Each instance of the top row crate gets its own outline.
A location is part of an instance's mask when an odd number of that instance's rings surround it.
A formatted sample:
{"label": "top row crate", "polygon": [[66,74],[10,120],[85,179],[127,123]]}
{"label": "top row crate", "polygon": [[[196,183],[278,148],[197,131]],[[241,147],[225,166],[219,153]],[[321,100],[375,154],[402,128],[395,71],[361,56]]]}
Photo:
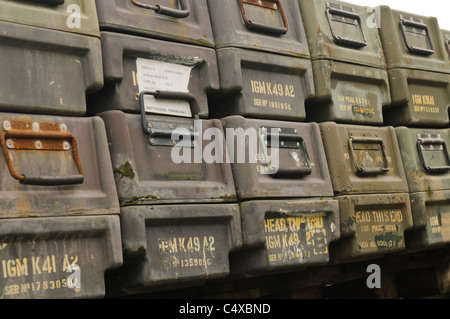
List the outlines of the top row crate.
{"label": "top row crate", "polygon": [[[0,22],[2,30],[0,48],[2,75],[0,82],[0,110],[5,111],[74,115],[86,115],[85,96],[98,91],[106,84],[101,61],[103,53],[100,44],[101,32],[117,33],[206,48],[220,52],[230,48],[277,57],[288,56],[311,64],[306,73],[314,75],[296,91],[309,87],[314,94],[305,94],[304,101],[295,101],[301,109],[291,120],[330,121],[353,124],[428,126],[447,126],[449,122],[448,110],[450,103],[450,66],[444,39],[436,19],[398,11],[382,6],[372,11],[368,8],[339,1],[312,0],[108,0],[0,0]],[[226,63],[218,63],[222,91],[226,91],[222,86]],[[272,72],[270,66],[266,64],[265,71]]]}

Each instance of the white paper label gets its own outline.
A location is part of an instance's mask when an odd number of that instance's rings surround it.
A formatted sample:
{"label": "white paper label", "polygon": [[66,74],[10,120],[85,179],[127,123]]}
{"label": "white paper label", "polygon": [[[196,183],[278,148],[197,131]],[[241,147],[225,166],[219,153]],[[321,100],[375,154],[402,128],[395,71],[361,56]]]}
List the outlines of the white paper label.
{"label": "white paper label", "polygon": [[[161,91],[188,92],[188,87],[191,71],[191,67],[154,60],[137,58],[137,74],[138,78],[139,92],[160,90]],[[183,101],[156,99],[152,96],[146,94],[144,101],[146,112],[170,115],[184,117],[192,117],[189,102]]]}

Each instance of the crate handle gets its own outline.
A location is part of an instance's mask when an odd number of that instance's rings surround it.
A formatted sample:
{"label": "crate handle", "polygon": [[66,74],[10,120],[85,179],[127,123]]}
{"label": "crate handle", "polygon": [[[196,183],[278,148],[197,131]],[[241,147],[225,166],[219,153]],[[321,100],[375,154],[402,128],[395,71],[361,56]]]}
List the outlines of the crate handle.
{"label": "crate handle", "polygon": [[[338,43],[358,48],[364,47],[368,45],[367,42],[364,30],[362,26],[361,19],[359,15],[353,12],[348,11],[335,8],[331,7],[331,5],[327,2],[327,8],[326,12],[330,27],[331,32],[334,40]],[[332,15],[334,14],[345,17],[356,20],[360,28],[363,37],[363,41],[361,41],[349,38],[341,37],[336,34],[332,22]]]}
{"label": "crate handle", "polygon": [[[422,165],[426,172],[430,174],[442,174],[447,173],[450,169],[450,158],[447,147],[445,141],[441,138],[419,138],[417,144],[418,149],[419,153],[419,157]],[[427,166],[423,152],[422,145],[439,145],[443,146],[443,151],[447,162],[447,166]]]}
{"label": "crate handle", "polygon": [[[279,145],[270,145],[270,147],[283,148],[288,148],[297,149],[305,155],[307,166],[302,166],[297,168],[294,173],[292,170],[284,170],[283,168],[279,167],[277,172],[274,175],[284,176],[289,175],[304,176],[308,176],[312,174],[312,166],[304,139],[300,136],[291,134],[281,133],[276,133],[279,137]],[[269,146],[268,139],[272,134],[270,128],[266,128],[260,136],[260,143],[263,154],[267,160],[269,158],[267,149]],[[288,141],[292,142],[294,143],[290,145],[296,145],[294,146],[284,146],[282,145]],[[271,168],[270,163],[267,163],[270,172]]]}
{"label": "crate handle", "polygon": [[34,0],[31,2],[39,2],[50,5],[54,5],[55,6],[64,4],[65,0]]}
{"label": "crate handle", "polygon": [[[428,56],[434,54],[434,49],[433,44],[428,26],[426,24],[410,20],[408,20],[401,16],[400,21],[400,28],[407,48],[410,52]],[[424,29],[426,33],[426,35],[430,45],[430,49],[427,49],[409,45],[406,34],[405,26],[406,27],[408,26],[416,28],[423,29]]]}
{"label": "crate handle", "polygon": [[131,0],[131,1],[135,6],[155,11],[156,13],[168,16],[175,18],[187,18],[190,14],[190,8],[189,1],[187,0],[179,0],[181,8],[182,9],[175,9],[159,5],[152,5],[144,4],[136,0]]}
{"label": "crate handle", "polygon": [[[84,172],[79,158],[76,139],[73,135],[67,132],[39,132],[23,130],[6,130],[0,134],[0,142],[8,168],[12,177],[17,180],[22,184],[40,186],[56,186],[82,184],[84,181]],[[35,176],[23,175],[16,172],[8,152],[7,141],[8,138],[26,138],[39,139],[62,140],[69,140],[72,145],[73,158],[79,173],[78,175],[60,176]]]}
{"label": "crate handle", "polygon": [[285,13],[282,4],[280,0],[263,0],[266,2],[272,2],[274,6],[276,6],[277,10],[279,9],[282,19],[284,26],[283,28],[271,26],[249,20],[247,16],[246,11],[244,6],[244,2],[259,6],[264,7],[261,3],[261,1],[249,0],[238,0],[241,10],[244,21],[246,25],[250,30],[254,30],[258,32],[271,33],[271,34],[282,35],[286,34],[288,30],[288,25]]}
{"label": "crate handle", "polygon": [[[357,175],[362,176],[371,176],[386,173],[390,171],[389,161],[388,161],[386,148],[384,142],[381,138],[361,137],[351,137],[349,140],[349,146],[351,154],[356,171]],[[386,167],[363,167],[359,166],[357,162],[353,145],[354,143],[375,144],[380,144],[384,159],[385,164],[386,162]]]}
{"label": "crate handle", "polygon": [[[144,91],[140,93],[140,104],[141,110],[142,126],[144,130],[145,134],[150,136],[150,144],[154,145],[158,144],[151,141],[158,137],[166,138],[170,138],[172,134],[172,130],[159,130],[149,127],[146,117],[146,113],[144,101],[144,97],[148,95],[154,96],[157,100],[158,99],[180,100],[189,102],[192,114],[195,120],[199,120],[199,107],[197,101],[193,95],[189,93],[182,92],[166,91],[155,91]],[[195,139],[199,136],[198,132],[190,132],[190,137]],[[183,141],[185,137],[183,134]],[[196,127],[194,124],[194,128]]]}

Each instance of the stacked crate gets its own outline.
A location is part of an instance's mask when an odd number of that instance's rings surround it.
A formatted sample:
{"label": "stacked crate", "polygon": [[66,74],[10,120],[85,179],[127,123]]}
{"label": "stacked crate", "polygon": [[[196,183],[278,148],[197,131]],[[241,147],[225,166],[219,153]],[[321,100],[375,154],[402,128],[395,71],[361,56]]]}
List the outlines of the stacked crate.
{"label": "stacked crate", "polygon": [[436,18],[407,13],[381,6],[378,10],[381,25],[380,34],[386,58],[390,81],[392,97],[392,104],[385,115],[395,127],[409,188],[414,228],[406,238],[407,248],[412,251],[435,248],[448,244],[450,239],[448,209],[450,202],[450,157],[447,149],[450,142],[448,109],[450,101],[450,69],[445,44]]}
{"label": "stacked crate", "polygon": [[337,201],[333,200],[329,174],[318,125],[314,123],[301,123],[305,118],[305,101],[314,95],[311,61],[297,1],[209,0],[208,5],[214,34],[221,89],[209,95],[210,115],[222,119],[226,134],[227,148],[241,211],[243,246],[241,250],[231,254],[231,274],[237,277],[246,276],[250,277],[299,270],[328,263],[330,243],[339,238]]}
{"label": "stacked crate", "polygon": [[332,182],[335,199],[339,202],[341,239],[330,247],[332,262],[337,263],[374,258],[405,250],[405,231],[412,227],[412,219],[408,187],[394,127],[384,126],[383,110],[391,104],[388,74],[374,13],[369,8],[339,1],[313,0],[298,0],[304,23],[309,45],[314,73],[316,96],[307,104],[307,119],[319,122]]}
{"label": "stacked crate", "polygon": [[103,84],[100,36],[95,6],[92,1],[71,0],[67,1],[0,1],[0,112],[1,124],[0,143],[3,151],[0,160],[1,179],[0,184],[1,201],[0,238],[0,297],[7,298],[96,298],[105,296],[104,274],[107,270],[120,267],[122,262],[118,197],[115,189],[104,123],[99,117],[86,117],[86,95],[100,89]]}
{"label": "stacked crate", "polygon": [[[96,0],[101,34],[105,85],[103,90],[89,98],[89,112],[100,116],[105,122],[120,206],[124,264],[122,268],[107,275],[108,294],[112,296],[158,291],[202,284],[208,280],[229,275],[229,252],[241,246],[242,239],[238,206],[231,168],[224,155],[212,161],[202,155],[205,150],[218,149],[224,144],[222,123],[218,120],[209,119],[207,95],[209,91],[218,88],[219,82],[216,56],[206,0],[192,1],[172,1]],[[203,140],[209,133],[220,135],[217,139]]]}

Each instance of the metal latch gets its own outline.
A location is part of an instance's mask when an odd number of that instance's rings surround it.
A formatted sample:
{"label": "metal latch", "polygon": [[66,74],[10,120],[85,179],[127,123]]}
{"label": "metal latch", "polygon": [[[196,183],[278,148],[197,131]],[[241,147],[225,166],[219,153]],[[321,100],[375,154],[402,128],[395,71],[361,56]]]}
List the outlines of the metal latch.
{"label": "metal latch", "polygon": [[142,122],[142,126],[145,133],[149,138],[150,145],[155,146],[172,146],[195,147],[197,146],[196,142],[200,135],[200,133],[195,131],[196,126],[194,121],[190,124],[170,123],[158,121],[148,121],[147,119],[144,98],[147,95],[151,95],[158,99],[179,100],[188,101],[190,105],[192,114],[194,115],[195,120],[199,120],[199,108],[196,100],[194,96],[188,93],[164,91],[145,91],[140,93],[140,101]]}
{"label": "metal latch", "polygon": [[[340,44],[346,45],[358,48],[361,48],[367,46],[367,42],[364,30],[362,26],[362,22],[360,16],[354,12],[354,8],[330,3],[326,3],[326,14],[329,22],[330,28],[334,41]],[[340,23],[351,24],[359,27],[361,34],[362,40],[354,39],[338,35],[333,25],[333,21]]]}
{"label": "metal latch", "polygon": [[[390,171],[390,167],[384,142],[381,138],[375,137],[350,137],[349,142],[349,147],[352,158],[357,175],[362,176],[369,176],[382,174]],[[384,167],[364,167],[359,164],[358,161],[355,150],[372,151],[381,151],[383,157],[379,159],[384,163]],[[369,161],[365,162],[371,162],[372,165],[374,163],[372,156]],[[361,146],[357,149],[354,144],[360,144]]]}
{"label": "metal latch", "polygon": [[[430,32],[428,26],[424,23],[422,19],[410,17],[409,16],[401,15],[400,18],[400,27],[406,46],[410,52],[419,54],[424,55],[430,55],[434,54],[434,49],[432,41]],[[422,37],[426,37],[429,44],[429,48],[419,47],[415,45],[411,45],[407,37],[407,33],[413,34],[413,35]]]}
{"label": "metal latch", "polygon": [[175,9],[159,5],[151,5],[142,3],[136,0],[130,0],[134,5],[138,7],[155,11],[156,13],[168,16],[175,18],[185,18],[189,16],[190,14],[190,9],[189,0],[179,0],[181,9]]}
{"label": "metal latch", "polygon": [[[260,32],[269,33],[277,35],[282,35],[287,33],[288,29],[288,25],[284,9],[280,0],[238,0],[241,10],[244,22],[249,29],[254,30]],[[247,15],[246,9],[244,4],[248,4],[260,7],[271,10],[279,10],[282,20],[284,27],[272,26],[250,20]]]}
{"label": "metal latch", "polygon": [[[30,185],[51,186],[81,184],[84,182],[84,174],[79,157],[76,139],[67,129],[67,125],[59,123],[12,121],[3,121],[3,131],[0,135],[0,142],[8,168],[12,177],[24,184]],[[79,175],[63,176],[35,176],[23,175],[16,172],[9,154],[9,150],[57,151],[65,152],[72,150],[73,159],[78,171]]]}
{"label": "metal latch", "polygon": [[[418,137],[417,147],[418,147],[419,156],[422,165],[426,172],[430,174],[440,174],[447,173],[450,169],[450,159],[447,147],[445,141],[441,138],[440,134],[419,134]],[[428,166],[425,159],[424,152],[442,152],[446,161],[446,165],[440,166]]]}
{"label": "metal latch", "polygon": [[[277,171],[272,175],[279,176],[307,176],[312,174],[312,165],[308,153],[304,139],[299,135],[297,129],[291,128],[262,127],[260,130],[260,142],[262,153],[267,161],[269,159],[268,152],[268,148],[276,148],[279,150],[288,150],[288,156],[292,160],[288,160],[279,153],[279,166]],[[268,174],[270,174],[274,169],[269,161],[267,162]],[[273,143],[273,131],[278,137],[278,143]]]}

